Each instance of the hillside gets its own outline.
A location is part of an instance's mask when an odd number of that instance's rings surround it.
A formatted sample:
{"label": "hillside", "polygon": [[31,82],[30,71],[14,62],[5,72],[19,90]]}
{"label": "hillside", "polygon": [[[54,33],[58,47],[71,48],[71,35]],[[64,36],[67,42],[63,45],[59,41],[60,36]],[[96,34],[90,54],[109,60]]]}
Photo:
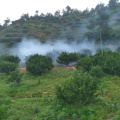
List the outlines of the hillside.
{"label": "hillside", "polygon": [[10,19],[5,20],[5,22],[3,26],[1,24],[0,29],[0,43],[3,44],[7,45],[9,47],[21,41],[23,37],[31,38],[35,38],[43,42],[50,40],[64,39],[68,41],[68,42],[75,41],[84,41],[84,39],[93,40],[98,43],[99,41],[100,43],[100,35],[101,33],[102,40],[105,41],[112,41],[114,40],[119,41],[120,37],[119,32],[120,32],[119,28],[120,28],[119,24],[120,16],[120,3],[115,1],[111,5],[111,0],[107,6],[101,3],[96,6],[95,9],[87,10],[89,9],[82,11],[75,9],[73,9],[68,6],[61,12],[60,10],[56,11],[54,15],[50,13],[45,14],[47,15],[41,13],[39,16],[38,12],[37,10],[34,16],[29,16],[29,14],[23,14],[20,19],[19,19],[15,21],[11,21],[11,25],[10,23]]}
{"label": "hillside", "polygon": [[28,14],[24,14],[19,20],[13,21],[12,20],[12,24],[11,24],[2,30],[0,32],[0,39],[1,43],[5,43],[12,44],[16,42],[20,42],[22,38],[23,37],[25,36],[29,38],[34,38],[38,39],[43,42],[44,42],[49,39],[66,38],[70,40],[74,39],[69,36],[71,33],[71,36],[75,33],[77,29],[78,29],[81,22],[81,16],[83,19],[83,13],[79,12],[78,10],[74,10],[73,13],[65,13],[65,15],[61,16],[59,12],[58,15],[53,15],[49,13],[46,15],[42,15],[42,14],[39,16],[37,15],[29,17],[29,15]]}
{"label": "hillside", "polygon": [[120,120],[120,23],[120,2],[117,0],[110,0],[107,6],[101,3],[97,5],[94,9],[81,11],[76,9],[73,9],[68,6],[62,11],[56,11],[54,15],[50,13],[43,14],[36,11],[34,16],[29,16],[29,14],[23,14],[20,19],[11,22],[8,17],[5,21],[3,25],[0,25],[0,120]]}
{"label": "hillside", "polygon": [[113,116],[115,118],[117,118],[113,120],[118,120],[120,119],[116,116],[120,114],[119,107],[120,103],[119,98],[120,100],[120,85],[119,87],[120,81],[120,77],[108,75],[101,79],[102,83],[98,91],[97,90],[98,97],[88,105],[80,106],[79,103],[73,104],[63,104],[63,105],[57,101],[55,101],[56,97],[55,92],[55,86],[71,79],[75,72],[76,71],[70,70],[65,70],[61,68],[62,69],[54,69],[47,73],[40,76],[34,76],[30,74],[27,72],[23,73],[23,75],[22,82],[20,86],[15,86],[11,84],[6,84],[6,79],[10,76],[6,76],[5,74],[0,73],[0,91],[1,91],[0,95],[1,97],[0,102],[1,108],[0,106],[0,111],[1,119],[6,120],[35,120],[33,119],[42,120],[73,120],[77,120],[81,119],[86,120],[112,120]]}

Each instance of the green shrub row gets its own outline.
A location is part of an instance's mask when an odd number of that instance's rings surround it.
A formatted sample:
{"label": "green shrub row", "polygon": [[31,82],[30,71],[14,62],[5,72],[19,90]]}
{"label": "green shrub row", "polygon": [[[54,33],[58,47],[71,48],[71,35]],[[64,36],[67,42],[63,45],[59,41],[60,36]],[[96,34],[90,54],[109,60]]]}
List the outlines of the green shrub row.
{"label": "green shrub row", "polygon": [[97,65],[101,67],[104,73],[114,75],[120,75],[120,54],[116,52],[108,51],[103,51],[103,55],[101,50],[100,52],[92,56],[88,56],[84,58],[80,61],[78,61],[75,67],[78,69],[82,67],[85,71],[90,71],[93,66],[97,66]]}

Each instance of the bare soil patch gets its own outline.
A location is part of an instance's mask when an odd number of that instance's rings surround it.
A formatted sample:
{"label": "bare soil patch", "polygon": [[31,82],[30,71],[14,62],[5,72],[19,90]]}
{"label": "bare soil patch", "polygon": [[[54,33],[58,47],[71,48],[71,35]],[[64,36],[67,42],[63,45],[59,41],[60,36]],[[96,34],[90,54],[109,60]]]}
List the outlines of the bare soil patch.
{"label": "bare soil patch", "polygon": [[26,67],[19,68],[20,70],[20,72],[25,72],[26,71]]}
{"label": "bare soil patch", "polygon": [[54,67],[54,69],[66,69],[71,70],[75,70],[77,69],[73,66],[66,67],[62,67],[58,66],[60,67]]}
{"label": "bare soil patch", "polygon": [[[54,67],[54,69],[64,69],[71,70],[75,70],[77,69],[73,66],[65,67],[56,66],[58,67]],[[26,67],[22,67],[18,69],[20,69],[20,72],[26,72]]]}

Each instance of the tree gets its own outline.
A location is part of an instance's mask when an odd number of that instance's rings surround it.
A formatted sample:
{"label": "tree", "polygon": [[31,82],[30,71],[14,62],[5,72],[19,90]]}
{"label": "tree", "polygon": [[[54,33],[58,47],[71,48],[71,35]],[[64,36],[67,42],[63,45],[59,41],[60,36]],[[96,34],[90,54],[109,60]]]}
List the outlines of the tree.
{"label": "tree", "polygon": [[35,12],[35,16],[38,16],[39,11],[37,9]]}
{"label": "tree", "polygon": [[44,55],[51,58],[53,63],[56,63],[56,59],[60,54],[60,52],[55,50],[51,51],[53,52],[48,52]]}
{"label": "tree", "polygon": [[[102,44],[102,39],[106,40],[107,39],[108,39],[109,33],[109,29],[110,29],[108,25],[109,15],[106,11],[106,6],[105,8],[104,4],[100,4],[96,6],[96,9],[98,17],[97,16],[96,22],[97,20],[96,24],[98,27],[99,34],[99,38],[101,42],[101,46]],[[106,37],[107,35],[107,38]]]}
{"label": "tree", "polygon": [[5,19],[4,22],[3,27],[7,27],[9,25],[10,21],[11,20],[7,17],[6,21]]}
{"label": "tree", "polygon": [[89,21],[90,24],[86,27],[90,30],[86,33],[86,34],[88,38],[92,39],[96,39],[96,41],[100,41],[101,43],[101,50],[102,48],[103,50],[102,45],[103,40],[107,40],[110,36],[109,31],[110,33],[110,28],[108,24],[109,16],[109,14],[107,12],[107,7],[103,6],[105,5],[101,3],[99,4],[98,4],[92,14],[93,14],[93,16]]}
{"label": "tree", "polygon": [[48,70],[51,70],[53,67],[51,58],[41,55],[36,54],[32,56],[30,56],[30,57],[26,63],[26,67],[27,71],[28,71],[33,74],[38,75],[40,75]]}
{"label": "tree", "polygon": [[20,17],[22,18],[20,19],[29,20],[29,14],[27,13],[28,14],[24,14]]}
{"label": "tree", "polygon": [[118,4],[119,0],[110,0],[108,4],[109,8],[112,10],[116,10],[118,8]]}
{"label": "tree", "polygon": [[89,12],[88,8],[87,8],[83,11],[83,15],[87,15]]}
{"label": "tree", "polygon": [[88,56],[91,55],[92,55],[92,51],[89,49],[83,49],[81,52],[88,55]]}
{"label": "tree", "polygon": [[70,6],[67,6],[66,8],[66,12],[69,13],[71,13],[72,10]]}
{"label": "tree", "polygon": [[44,18],[46,16],[42,13],[41,12],[40,17]]}
{"label": "tree", "polygon": [[0,31],[4,29],[4,28],[0,23]]}
{"label": "tree", "polygon": [[55,12],[54,16],[56,17],[60,17],[60,11],[59,10]]}
{"label": "tree", "polygon": [[88,29],[90,30],[94,29],[96,25],[96,21],[94,17],[92,18],[90,18],[89,23],[87,26]]}
{"label": "tree", "polygon": [[67,65],[72,62],[76,62],[79,58],[77,53],[71,53],[63,52],[59,55],[61,56],[58,56],[57,61],[58,63]]}

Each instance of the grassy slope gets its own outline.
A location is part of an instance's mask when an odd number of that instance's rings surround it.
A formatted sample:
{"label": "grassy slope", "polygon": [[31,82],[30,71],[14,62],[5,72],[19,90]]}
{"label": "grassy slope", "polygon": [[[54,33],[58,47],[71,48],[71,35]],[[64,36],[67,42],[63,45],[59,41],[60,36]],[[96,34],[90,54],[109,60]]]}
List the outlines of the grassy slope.
{"label": "grassy slope", "polygon": [[[33,119],[38,116],[38,118],[44,114],[44,110],[46,110],[46,107],[49,106],[48,101],[48,96],[50,96],[54,95],[54,86],[61,83],[61,82],[66,80],[70,78],[71,76],[72,71],[62,70],[53,70],[41,76],[33,76],[29,74],[25,73],[23,78],[22,85],[19,87],[15,87],[13,86],[11,87],[5,82],[7,78],[5,75],[1,74],[0,77],[0,88],[1,94],[0,92],[1,99],[10,99],[11,101],[10,105],[9,114],[10,116],[6,119],[9,120],[14,120],[18,119],[23,120],[28,120]],[[35,114],[34,113],[37,108],[39,109],[39,113]],[[39,85],[39,81],[40,79],[40,83]]]}
{"label": "grassy slope", "polygon": [[[54,20],[53,20],[46,18],[36,19],[38,18],[32,17],[35,19],[31,19],[21,22],[17,22],[16,20],[16,23],[12,24],[0,31],[0,43],[2,43],[10,47],[14,44],[15,44],[21,41],[23,37],[34,38],[36,38],[43,42],[44,42],[48,40],[55,40],[59,38],[63,39],[63,38],[68,40],[69,41],[80,41],[84,36],[84,32],[88,31],[87,30],[87,25],[89,25],[89,19],[92,18],[92,15],[87,15],[76,13],[71,14],[69,15],[63,16],[56,18],[55,16]],[[119,39],[119,27],[120,27],[118,23],[119,19],[119,10],[114,13],[111,13],[110,19],[109,22],[109,26],[114,30],[109,34],[114,34],[114,33],[116,30],[115,36],[116,34],[116,38],[115,39],[118,37]],[[115,37],[114,35],[113,36]]]}
{"label": "grassy slope", "polygon": [[[49,39],[52,39],[58,37],[62,34],[61,31],[64,31],[62,30],[68,27],[71,31],[72,30],[71,25],[72,24],[68,25],[67,24],[69,23],[68,19],[70,18],[65,18],[66,20],[66,22],[63,22],[59,23],[52,21],[54,22],[47,20],[49,21],[41,20],[37,20],[39,19],[33,20],[27,20],[22,23],[19,24],[19,23],[9,25],[8,27],[1,31],[0,32],[0,42],[3,43],[4,43],[9,46],[16,43],[21,41],[24,36],[31,38],[36,38],[44,42],[45,41]],[[77,22],[74,30],[77,30],[78,26]],[[78,16],[77,16],[78,18],[80,17]]]}
{"label": "grassy slope", "polygon": [[[76,105],[67,105],[63,107],[61,107],[59,103],[55,105],[53,105],[54,101],[55,93],[54,89],[56,85],[61,83],[72,78],[72,73],[73,75],[75,71],[70,71],[62,69],[56,70],[58,69],[54,69],[49,72],[43,75],[39,76],[35,76],[31,75],[28,73],[22,73],[24,74],[22,83],[20,87],[16,87],[12,86],[12,87],[8,84],[6,82],[7,76],[3,74],[0,74],[0,99],[2,99],[7,102],[9,101],[11,102],[7,105],[8,109],[7,113],[8,117],[8,118],[3,117],[8,120],[43,120],[43,117],[45,120],[56,119],[61,119],[63,118],[59,116],[65,116],[66,119],[71,119],[75,118],[76,114],[78,119],[81,117],[81,119],[86,120],[89,118],[91,120],[98,120],[109,119],[117,115],[120,110],[120,77],[114,76],[107,76],[102,79],[102,83],[101,87],[102,89],[98,91],[99,97],[92,103],[86,106],[82,107],[81,108],[77,102]],[[52,117],[55,116],[52,114],[56,114],[56,117]],[[39,85],[39,81],[40,79],[40,83]]]}

